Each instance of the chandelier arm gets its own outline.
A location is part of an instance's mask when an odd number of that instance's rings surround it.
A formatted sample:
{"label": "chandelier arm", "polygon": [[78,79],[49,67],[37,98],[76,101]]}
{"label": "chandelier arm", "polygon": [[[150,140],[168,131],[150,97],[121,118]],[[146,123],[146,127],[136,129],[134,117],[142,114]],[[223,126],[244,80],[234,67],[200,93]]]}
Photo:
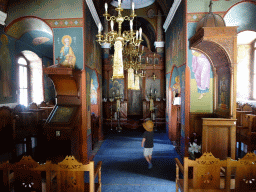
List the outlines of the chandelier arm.
{"label": "chandelier arm", "polygon": [[105,16],[105,17],[107,21],[112,21],[110,20],[116,21],[116,17],[114,16],[109,17],[111,16]]}
{"label": "chandelier arm", "polygon": [[124,19],[125,20],[129,21],[135,19],[128,16],[125,16]]}

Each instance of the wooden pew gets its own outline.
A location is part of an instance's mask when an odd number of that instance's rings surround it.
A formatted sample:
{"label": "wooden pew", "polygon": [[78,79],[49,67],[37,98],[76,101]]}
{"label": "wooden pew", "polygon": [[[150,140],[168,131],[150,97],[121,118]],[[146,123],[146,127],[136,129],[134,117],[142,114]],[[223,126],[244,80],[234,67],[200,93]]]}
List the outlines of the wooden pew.
{"label": "wooden pew", "polygon": [[8,187],[9,191],[15,191],[13,192],[20,191],[25,191],[23,192],[30,191],[46,191],[43,184],[43,176],[42,171],[46,172],[46,170],[38,169],[40,166],[40,164],[34,161],[31,157],[32,156],[23,156],[21,160],[18,162],[12,164],[10,163],[3,165],[3,163],[0,167],[5,168],[3,169],[5,174],[3,179],[4,183],[3,181],[5,187]]}
{"label": "wooden pew", "polygon": [[254,114],[247,114],[246,116],[246,120],[248,123],[248,128],[244,129],[241,130],[239,134],[239,142],[244,143],[246,146],[247,144],[247,152],[254,152],[252,151],[256,150],[256,115]]}
{"label": "wooden pew", "polygon": [[228,169],[228,175],[231,175],[232,171],[234,174],[234,178],[231,178],[231,184],[230,186],[231,190],[229,191],[242,192],[249,192],[256,191],[256,155],[253,153],[248,153],[241,159],[237,160],[227,159]]}
{"label": "wooden pew", "polygon": [[8,166],[9,168],[9,161],[4,161],[6,162],[1,162],[0,165],[0,179],[1,177],[0,183],[0,187],[1,191],[6,192],[10,191],[9,188],[9,181],[8,177],[9,173]]}
{"label": "wooden pew", "polygon": [[236,127],[236,135],[237,139],[236,139],[238,143],[238,156],[241,156],[241,141],[243,136],[242,135],[246,132],[247,132],[249,128],[249,124],[247,116],[248,114],[252,114],[252,106],[248,104],[243,104],[245,105],[240,106],[239,110],[236,111],[237,124]]}
{"label": "wooden pew", "polygon": [[[242,158],[238,160],[234,160],[229,157],[225,160],[220,160],[216,158],[210,153],[204,153],[201,157],[195,160],[191,160],[186,157],[184,159],[184,165],[182,165],[179,159],[175,158],[176,164],[176,192],[182,191],[187,192],[191,191],[195,192],[205,192],[209,191],[213,192],[218,191],[251,192],[256,191],[256,155],[253,153],[248,153]],[[183,175],[183,178],[179,175],[180,171]]]}
{"label": "wooden pew", "polygon": [[[221,160],[213,156],[211,152],[205,152],[200,158],[195,160],[191,160],[187,157],[184,157],[184,167],[180,162],[178,158],[175,158],[176,164],[176,192],[183,191],[181,192],[195,191],[199,192],[208,191],[227,191],[227,186],[229,186],[228,181],[221,171],[227,167],[227,160]],[[180,172],[184,175],[182,180],[179,174]]]}
{"label": "wooden pew", "polygon": [[[91,161],[87,164],[83,164],[77,161],[74,157],[75,156],[67,156],[63,161],[57,164],[53,164],[51,168],[52,171],[55,171],[56,175],[57,182],[55,186],[53,186],[55,192],[55,189],[57,192],[66,191],[78,192],[82,191],[95,192],[101,192],[101,168],[102,164],[101,160],[97,165],[95,169],[94,167],[94,163],[95,162]],[[85,176],[84,172],[89,172],[89,183],[85,183],[84,180],[85,180]],[[99,181],[95,182],[95,180],[97,177]]]}
{"label": "wooden pew", "polygon": [[[13,114],[13,110],[11,108],[4,106],[2,107],[0,107],[0,146],[2,146],[0,149],[0,155],[10,153],[14,153],[14,140],[16,135],[15,132],[15,119]],[[5,159],[8,160],[10,159]]]}
{"label": "wooden pew", "polygon": [[[30,191],[53,192],[69,191],[76,192],[80,191],[97,192],[101,192],[101,173],[102,161],[98,162],[96,167],[94,167],[94,163],[95,162],[91,161],[87,164],[83,164],[79,162],[72,156],[67,156],[61,163],[55,164],[48,160],[45,164],[40,164],[34,161],[31,156],[23,156],[20,161],[12,164],[7,162],[0,164],[0,169],[3,180],[0,183],[0,187],[6,191]],[[85,172],[89,172],[89,183],[85,182]]]}

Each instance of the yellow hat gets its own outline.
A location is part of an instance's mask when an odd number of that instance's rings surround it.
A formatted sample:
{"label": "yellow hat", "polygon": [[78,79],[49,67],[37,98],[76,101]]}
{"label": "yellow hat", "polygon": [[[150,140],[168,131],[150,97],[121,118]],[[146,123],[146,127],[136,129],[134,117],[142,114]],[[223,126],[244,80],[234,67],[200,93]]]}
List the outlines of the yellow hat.
{"label": "yellow hat", "polygon": [[146,131],[152,132],[153,130],[154,124],[151,120],[147,120],[147,121],[143,123],[143,126]]}

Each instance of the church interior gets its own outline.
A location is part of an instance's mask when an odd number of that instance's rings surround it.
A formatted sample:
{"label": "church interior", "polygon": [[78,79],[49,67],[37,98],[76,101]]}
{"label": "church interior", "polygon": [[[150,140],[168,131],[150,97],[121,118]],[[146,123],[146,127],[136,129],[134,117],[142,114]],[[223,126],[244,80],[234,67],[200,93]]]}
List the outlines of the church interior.
{"label": "church interior", "polygon": [[[0,0],[0,152],[0,187],[6,191],[84,191],[87,186],[89,191],[186,191],[256,191],[256,101],[256,0],[250,0],[68,0]],[[144,130],[143,123],[151,120],[154,124],[154,134],[153,169],[148,171],[140,144]],[[87,177],[82,172],[90,173]]]}

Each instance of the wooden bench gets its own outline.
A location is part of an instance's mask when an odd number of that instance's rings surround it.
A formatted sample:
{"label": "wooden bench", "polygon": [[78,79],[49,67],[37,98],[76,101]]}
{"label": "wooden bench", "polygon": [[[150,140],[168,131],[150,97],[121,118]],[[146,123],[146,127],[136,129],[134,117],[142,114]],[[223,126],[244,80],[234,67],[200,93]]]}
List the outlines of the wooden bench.
{"label": "wooden bench", "polygon": [[[183,192],[188,192],[192,191],[201,192],[209,191],[213,192],[218,191],[222,191],[249,192],[256,191],[256,155],[253,153],[247,153],[242,159],[236,160],[229,158],[225,160],[221,160],[215,157],[210,153],[204,153],[201,157],[195,160],[191,160],[187,157],[184,157],[184,165],[182,165],[179,159],[175,158],[176,164],[176,192],[182,191]],[[181,178],[180,172],[184,175]]]}
{"label": "wooden bench", "polygon": [[[227,181],[222,174],[222,169],[227,167],[227,160],[221,160],[213,156],[211,152],[205,152],[200,158],[195,160],[191,160],[187,157],[184,157],[184,166],[180,163],[179,159],[175,158],[176,164],[176,192],[182,191],[183,192],[195,191],[199,192],[208,191],[226,191],[227,185]],[[182,180],[179,174],[181,172],[183,176]]]}
{"label": "wooden bench", "polygon": [[230,191],[241,192],[249,192],[256,191],[256,155],[253,153],[248,153],[241,159],[237,160],[233,160],[229,158],[227,159],[228,169],[227,175],[231,175],[230,182]]}
{"label": "wooden bench", "polygon": [[[51,171],[55,172],[56,176],[56,181],[57,179],[56,185],[52,185],[54,190],[55,191],[59,192],[66,191],[78,192],[82,191],[95,192],[101,192],[101,168],[102,164],[101,160],[97,165],[95,169],[94,166],[94,162],[92,161],[85,165],[79,162],[72,156],[67,156],[63,161],[57,164],[53,164],[51,167]],[[89,172],[89,183],[85,183],[85,172]],[[96,177],[98,181],[96,183],[95,181]]]}
{"label": "wooden bench", "polygon": [[[13,110],[11,108],[4,106],[2,107],[0,107],[0,146],[1,144],[0,152],[0,156],[3,154],[5,154],[13,152],[14,155],[14,150],[15,144],[14,146],[15,132],[15,119],[13,114]],[[6,159],[4,160],[8,160],[10,159]]]}
{"label": "wooden bench", "polygon": [[[51,161],[48,161],[44,164],[40,164],[36,162],[29,156],[23,156],[19,162],[13,163],[5,162],[0,164],[0,168],[2,180],[0,183],[0,187],[6,191],[32,191],[51,192],[55,191],[59,192],[64,191],[76,192],[80,191],[97,192],[101,192],[101,171],[102,161],[98,162],[98,163],[95,169],[94,164],[92,160],[87,164],[83,164],[79,162],[72,156],[68,156],[61,162],[57,164],[51,163]],[[88,182],[85,182],[86,178],[85,172],[89,172],[89,177]]]}
{"label": "wooden bench", "polygon": [[[248,125],[248,127],[244,127],[241,129],[240,130],[237,137],[238,138],[238,142],[247,145],[247,149],[246,153],[249,152],[254,152],[252,151],[256,150],[256,115],[254,114],[246,114],[245,117],[246,117],[246,121]],[[241,144],[239,144],[239,151],[241,155]]]}

